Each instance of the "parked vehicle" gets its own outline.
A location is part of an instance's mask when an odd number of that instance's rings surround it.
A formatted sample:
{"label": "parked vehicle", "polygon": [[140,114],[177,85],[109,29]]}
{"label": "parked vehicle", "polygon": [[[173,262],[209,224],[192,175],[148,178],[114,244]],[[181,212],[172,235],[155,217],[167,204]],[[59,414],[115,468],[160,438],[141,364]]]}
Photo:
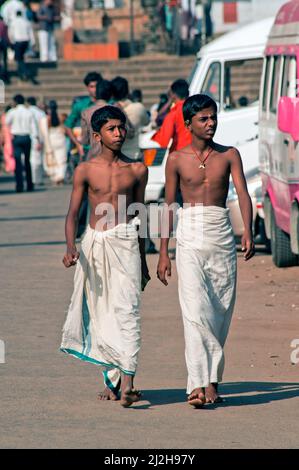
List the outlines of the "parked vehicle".
{"label": "parked vehicle", "polygon": [[265,225],[267,237],[271,239],[272,256],[274,264],[278,267],[282,267],[298,265],[299,259],[299,119],[299,96],[298,91],[299,69],[299,1],[290,1],[280,8],[274,23],[266,47],[260,98],[260,140],[259,151],[264,203]]}
{"label": "parked vehicle", "polygon": [[[219,121],[215,140],[224,145],[232,145],[238,148],[241,154],[245,173],[249,187],[257,188],[256,180],[261,184],[258,174],[259,169],[258,150],[258,102],[263,60],[263,54],[270,29],[273,23],[274,18],[269,18],[240,28],[217,39],[202,48],[198,54],[196,62],[190,77],[190,96],[201,92],[209,95],[218,103]],[[146,189],[146,198],[148,202],[160,200],[164,196],[165,175],[164,177],[165,164],[168,153],[164,148],[164,152],[157,152],[157,162],[153,159],[153,165],[149,167],[149,182]],[[241,236],[244,229],[236,195],[232,185],[228,199],[228,206],[231,210],[231,220],[236,235]],[[149,140],[151,135],[143,136],[142,148],[157,148],[159,144]],[[261,233],[261,224],[254,220],[255,236]],[[263,238],[263,242],[267,241]]]}

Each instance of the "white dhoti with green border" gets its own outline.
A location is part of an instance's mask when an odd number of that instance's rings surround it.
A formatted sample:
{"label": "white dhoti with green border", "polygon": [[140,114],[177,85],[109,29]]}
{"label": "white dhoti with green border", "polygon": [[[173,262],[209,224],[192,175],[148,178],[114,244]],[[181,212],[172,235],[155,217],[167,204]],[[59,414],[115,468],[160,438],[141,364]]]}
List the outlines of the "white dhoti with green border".
{"label": "white dhoti with green border", "polygon": [[92,229],[88,226],[82,240],[80,255],[76,268],[74,279],[74,289],[63,330],[61,350],[82,360],[90,362],[104,367],[103,371],[105,384],[113,391],[119,383],[121,372],[134,376],[136,372],[138,355],[140,347],[140,315],[139,311],[141,287],[141,265],[137,230],[135,225],[139,222],[135,219],[128,224],[120,224],[112,229],[100,232]]}

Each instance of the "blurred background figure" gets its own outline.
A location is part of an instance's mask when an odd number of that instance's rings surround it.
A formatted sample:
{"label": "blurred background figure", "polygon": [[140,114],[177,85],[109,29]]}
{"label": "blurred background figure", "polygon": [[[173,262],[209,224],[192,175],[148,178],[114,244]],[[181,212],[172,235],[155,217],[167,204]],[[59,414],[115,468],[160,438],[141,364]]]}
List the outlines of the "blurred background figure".
{"label": "blurred background figure", "polygon": [[135,89],[131,92],[130,97],[131,101],[135,103],[142,103],[143,99],[142,91],[139,89]]}
{"label": "blurred background figure", "polygon": [[112,96],[113,89],[110,81],[104,79],[97,82],[96,89],[96,101],[94,105],[85,110],[81,114],[81,140],[82,144],[88,153],[87,155],[87,159],[97,156],[101,151],[101,143],[97,142],[93,139],[93,132],[91,124],[91,118],[94,112],[104,106],[110,103]]}
{"label": "blurred background figure", "polygon": [[43,184],[43,137],[41,133],[40,126],[41,119],[45,117],[45,112],[37,106],[37,102],[35,97],[28,97],[27,102],[28,108],[31,112],[35,121],[36,125],[38,129],[38,135],[32,141],[30,159],[32,174],[32,179],[33,183],[39,185]]}
{"label": "blurred background figure", "polygon": [[172,83],[168,95],[169,99],[167,104],[171,104],[171,109],[165,117],[161,127],[151,139],[158,143],[163,148],[167,148],[171,138],[172,142],[170,152],[179,150],[191,143],[191,133],[185,126],[182,109],[185,100],[189,95],[189,86],[186,80],[182,79],[179,79]]}
{"label": "blurred background figure", "polygon": [[34,45],[35,41],[32,26],[25,16],[25,12],[18,10],[15,17],[11,22],[11,29],[9,35],[10,40],[13,44],[14,49],[15,53],[15,60],[17,64],[17,69],[19,78],[24,81],[28,79],[30,75],[27,68],[24,57],[27,50],[30,44]]}
{"label": "blurred background figure", "polygon": [[55,100],[52,100],[47,103],[46,110],[47,115],[40,119],[40,129],[44,145],[44,159],[45,169],[52,182],[58,185],[63,184],[66,172],[67,164],[67,146],[63,116],[58,114],[57,104]]}
{"label": "blurred background figure", "polygon": [[83,81],[84,84],[89,95],[74,98],[72,106],[70,113],[65,121],[65,126],[67,135],[72,143],[76,147],[70,151],[75,153],[73,154],[78,156],[78,158],[74,157],[75,163],[74,167],[79,163],[79,159],[84,159],[86,151],[83,146],[81,142],[81,120],[82,112],[87,109],[94,105],[96,101],[96,91],[97,83],[103,79],[101,74],[97,72],[93,71],[92,72],[88,72]]}
{"label": "blurred background figure", "polygon": [[145,106],[140,102],[133,102],[129,97],[129,85],[127,80],[123,77],[117,76],[112,81],[114,104],[122,109],[125,113],[134,131],[134,133],[132,137],[128,134],[125,142],[122,148],[122,152],[131,159],[135,160],[139,158],[139,134],[142,127],[147,125],[149,121],[149,117]]}
{"label": "blurred background figure", "polygon": [[13,20],[16,16],[17,11],[21,11],[25,16],[25,8],[24,3],[20,0],[7,0],[2,6],[0,12],[3,19],[8,28],[8,30],[9,38],[12,28],[12,22]]}
{"label": "blurred background figure", "polygon": [[27,57],[36,58],[38,57],[38,53],[35,49],[36,43],[35,36],[34,31],[35,33],[35,26],[37,23],[37,16],[36,12],[32,10],[30,0],[23,0],[23,3],[25,7],[25,12],[26,18],[30,24],[32,28],[34,41],[30,41],[29,45],[25,54],[26,56]]}
{"label": "blurred background figure", "polygon": [[15,107],[11,109],[7,112],[5,121],[7,126],[9,126],[13,137],[12,141],[13,143],[13,151],[16,164],[15,172],[16,186],[16,192],[23,192],[23,170],[22,155],[24,155],[25,166],[27,187],[27,191],[34,191],[34,186],[32,180],[31,166],[30,163],[31,141],[38,137],[38,130],[31,111],[25,107],[25,97],[19,94],[14,96]]}
{"label": "blurred background figure", "polygon": [[4,161],[4,168],[7,173],[14,173],[16,165],[13,152],[12,136],[10,128],[6,123],[6,114],[11,108],[11,106],[7,106],[4,113],[1,116],[1,144],[3,153]]}
{"label": "blurred background figure", "polygon": [[54,32],[55,23],[60,21],[60,16],[54,7],[53,0],[44,0],[42,4],[37,13],[37,17],[39,24],[39,29],[38,34],[39,40],[40,58],[41,62],[57,62],[57,54],[55,37]]}
{"label": "blurred background figure", "polygon": [[2,80],[6,83],[9,83],[8,71],[7,62],[7,55],[8,47],[10,43],[8,35],[8,28],[4,21],[2,17],[0,15],[0,70],[0,76]]}

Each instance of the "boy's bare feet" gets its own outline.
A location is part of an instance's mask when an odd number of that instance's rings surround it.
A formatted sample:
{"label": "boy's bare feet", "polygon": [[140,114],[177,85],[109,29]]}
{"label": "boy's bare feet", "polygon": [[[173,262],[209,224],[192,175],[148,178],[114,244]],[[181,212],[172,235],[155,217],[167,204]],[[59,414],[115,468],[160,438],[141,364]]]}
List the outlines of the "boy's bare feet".
{"label": "boy's bare feet", "polygon": [[116,394],[109,389],[109,387],[106,387],[103,391],[98,394],[98,399],[104,401],[105,401],[109,400],[114,401],[118,400],[118,398],[117,394]]}
{"label": "boy's bare feet", "polygon": [[218,384],[216,383],[211,383],[207,388],[206,386],[205,393],[206,399],[206,403],[219,403],[223,402],[223,400],[218,394]]}
{"label": "boy's bare feet", "polygon": [[124,407],[128,407],[132,405],[134,403],[139,401],[141,396],[141,392],[133,388],[133,377],[128,375],[122,374],[121,387],[121,397],[120,404]]}
{"label": "boy's bare feet", "polygon": [[195,388],[188,397],[188,403],[196,408],[202,408],[203,406],[206,402],[205,392],[204,388]]}

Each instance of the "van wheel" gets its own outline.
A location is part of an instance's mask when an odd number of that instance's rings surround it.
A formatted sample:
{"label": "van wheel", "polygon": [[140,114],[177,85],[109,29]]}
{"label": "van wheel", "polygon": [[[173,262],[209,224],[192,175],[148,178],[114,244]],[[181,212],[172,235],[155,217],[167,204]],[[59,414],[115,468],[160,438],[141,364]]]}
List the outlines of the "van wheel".
{"label": "van wheel", "polygon": [[272,259],[276,267],[288,267],[298,265],[299,257],[292,252],[291,249],[290,236],[278,227],[276,223],[274,212],[273,208],[271,208],[271,243]]}

